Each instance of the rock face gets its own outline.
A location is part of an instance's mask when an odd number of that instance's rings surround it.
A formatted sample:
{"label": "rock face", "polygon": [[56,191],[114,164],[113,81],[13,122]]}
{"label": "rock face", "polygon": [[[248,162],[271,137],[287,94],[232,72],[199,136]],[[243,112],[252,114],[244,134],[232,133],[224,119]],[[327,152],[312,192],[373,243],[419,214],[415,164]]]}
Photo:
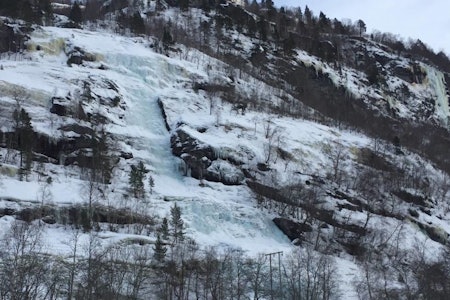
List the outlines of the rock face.
{"label": "rock face", "polygon": [[161,113],[165,124],[166,130],[170,132],[171,129],[168,123],[167,116],[165,111],[164,104],[161,100],[162,99],[158,99],[157,104],[158,102],[159,109],[160,107]]}
{"label": "rock face", "polygon": [[302,240],[304,232],[311,232],[313,228],[309,225],[305,223],[300,223],[292,221],[288,219],[282,218],[274,218],[273,221],[278,228],[292,241],[298,240]]}
{"label": "rock face", "polygon": [[217,154],[215,149],[211,146],[197,139],[184,130],[181,126],[173,134],[171,138],[172,153],[183,160],[186,166],[185,175],[189,175],[197,179],[203,179],[214,182],[220,182],[227,185],[240,185],[245,177],[240,167],[235,165],[229,160],[220,159]]}
{"label": "rock face", "polygon": [[31,32],[31,28],[29,29],[23,26],[15,27],[9,25],[0,20],[0,53],[5,52],[18,52],[25,49],[25,43],[28,39],[27,33]]}
{"label": "rock face", "polygon": [[178,128],[174,133],[171,138],[171,145],[173,154],[183,159],[185,163],[187,168],[186,172],[190,172],[191,176],[195,178],[200,179],[204,178],[204,174],[206,169],[211,165],[212,161],[217,159],[214,150],[211,146],[201,142],[193,137],[184,130],[182,128]]}
{"label": "rock face", "polygon": [[92,62],[96,60],[96,56],[93,54],[89,53],[78,47],[76,47],[72,48],[66,49],[66,53],[68,57],[69,57],[67,61],[67,65],[71,66],[73,64],[79,65],[83,64],[84,61]]}

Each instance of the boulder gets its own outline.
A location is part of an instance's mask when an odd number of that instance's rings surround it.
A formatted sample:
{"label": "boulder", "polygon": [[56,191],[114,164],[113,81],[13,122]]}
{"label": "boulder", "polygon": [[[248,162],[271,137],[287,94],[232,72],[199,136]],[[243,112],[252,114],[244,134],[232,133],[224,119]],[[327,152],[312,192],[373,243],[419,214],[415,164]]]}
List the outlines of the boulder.
{"label": "boulder", "polygon": [[217,159],[214,149],[211,146],[204,143],[193,137],[182,128],[178,128],[171,137],[171,141],[172,153],[182,159],[186,166],[186,173],[190,172],[191,176],[198,179],[203,179],[207,168],[211,165],[212,161]]}
{"label": "boulder", "polygon": [[273,221],[278,228],[292,241],[293,241],[298,239],[303,240],[303,234],[306,232],[311,232],[313,228],[309,225],[305,223],[301,223],[295,222],[285,218],[274,218]]}
{"label": "boulder", "polygon": [[70,48],[66,49],[66,54],[68,57],[67,64],[68,66],[72,66],[72,64],[81,65],[85,61],[91,62],[96,61],[96,56],[93,54],[89,53],[78,47],[72,47],[74,48]]}
{"label": "boulder", "polygon": [[212,162],[210,166],[208,167],[204,176],[206,180],[216,182],[221,182],[227,185],[240,185],[245,177],[243,172],[237,167],[225,160],[219,159]]}

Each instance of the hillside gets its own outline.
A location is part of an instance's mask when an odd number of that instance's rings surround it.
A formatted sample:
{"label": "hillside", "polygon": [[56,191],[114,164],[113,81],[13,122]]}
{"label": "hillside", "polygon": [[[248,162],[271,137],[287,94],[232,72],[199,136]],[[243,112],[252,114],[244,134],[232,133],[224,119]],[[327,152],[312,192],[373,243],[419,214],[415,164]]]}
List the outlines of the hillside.
{"label": "hillside", "polygon": [[53,3],[52,10],[39,1],[43,8],[37,22],[1,6],[0,51],[1,150],[0,229],[0,293],[4,299],[439,299],[448,296],[449,176],[449,60],[417,44],[401,47],[393,41],[364,35],[359,27],[341,27],[322,15],[318,18],[269,7],[242,6],[231,3],[194,3],[154,1],[87,1],[80,9],[84,19],[77,20],[74,6]]}

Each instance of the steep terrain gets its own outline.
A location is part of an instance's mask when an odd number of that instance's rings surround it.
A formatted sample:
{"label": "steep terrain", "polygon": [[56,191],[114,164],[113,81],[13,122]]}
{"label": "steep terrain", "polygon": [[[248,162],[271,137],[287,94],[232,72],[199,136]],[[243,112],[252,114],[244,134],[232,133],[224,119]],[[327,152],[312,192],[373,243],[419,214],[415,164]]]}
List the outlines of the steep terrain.
{"label": "steep terrain", "polygon": [[[401,55],[385,45],[363,36],[342,35],[338,44],[321,40],[319,50],[307,51],[305,36],[296,36],[298,47],[282,48],[275,41],[262,39],[236,25],[244,18],[247,25],[260,21],[258,16],[230,3],[219,5],[212,11],[192,8],[185,11],[168,6],[159,12],[153,2],[132,10],[153,17],[147,20],[148,31],[162,30],[153,35],[134,35],[110,20],[118,13],[104,5],[111,18],[80,28],[37,26],[22,31],[20,23],[6,18],[0,24],[9,37],[23,42],[24,51],[2,54],[0,63],[2,184],[0,195],[0,233],[6,242],[2,249],[8,249],[17,236],[17,220],[24,220],[39,229],[45,246],[35,253],[59,257],[69,269],[99,253],[99,262],[127,262],[134,267],[146,258],[140,266],[152,268],[157,275],[139,287],[136,281],[118,284],[107,278],[97,286],[112,284],[109,291],[118,297],[180,299],[237,299],[241,296],[221,294],[225,287],[212,289],[207,266],[220,264],[217,282],[237,284],[237,292],[250,298],[333,299],[424,297],[428,282],[423,280],[448,246],[450,230],[448,197],[450,164],[447,158],[449,121],[448,73],[442,67],[422,59]],[[71,298],[75,281],[84,282],[84,275],[72,276],[71,283],[49,299]],[[295,283],[310,284],[301,276],[321,273],[317,288],[301,289]],[[99,297],[88,272],[86,295],[79,287],[77,297]],[[190,270],[206,281],[203,291],[192,283]],[[176,229],[176,208],[181,208],[182,229]],[[170,222],[170,234],[164,238],[164,218]],[[216,33],[205,33],[204,24],[215,25]],[[163,259],[158,255],[162,240],[165,250]],[[166,278],[164,289],[154,278]],[[131,8],[124,8],[121,13],[132,17]],[[60,24],[68,24],[65,17],[57,16]],[[247,275],[244,285],[237,274]],[[4,263],[9,251],[2,250]],[[283,258],[270,255],[282,251]],[[280,279],[274,286],[272,275]],[[7,30],[15,27],[16,36]],[[126,17],[118,15],[119,24]]]}

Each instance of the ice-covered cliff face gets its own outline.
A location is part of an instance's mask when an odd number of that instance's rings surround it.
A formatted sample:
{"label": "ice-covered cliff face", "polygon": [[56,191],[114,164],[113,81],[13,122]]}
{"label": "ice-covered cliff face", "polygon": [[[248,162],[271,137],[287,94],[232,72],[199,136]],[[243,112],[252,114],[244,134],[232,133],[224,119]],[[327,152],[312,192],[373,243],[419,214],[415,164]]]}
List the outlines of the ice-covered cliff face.
{"label": "ice-covered cliff face", "polygon": [[[188,233],[203,245],[217,245],[235,247],[254,253],[276,249],[289,249],[289,241],[274,225],[269,216],[255,209],[254,203],[248,189],[243,186],[228,187],[221,184],[209,183],[200,188],[198,181],[183,177],[180,171],[181,161],[172,155],[170,143],[170,133],[167,129],[161,109],[158,105],[159,99],[175,98],[182,102],[191,103],[199,96],[191,92],[192,79],[201,78],[207,79],[207,75],[192,64],[170,59],[147,49],[145,43],[134,47],[141,47],[143,52],[141,57],[132,53],[126,54],[105,50],[104,61],[110,70],[114,73],[115,81],[120,88],[129,108],[126,127],[117,128],[119,134],[131,139],[131,151],[136,159],[142,159],[147,162],[155,179],[155,189],[157,193],[153,209],[164,211],[171,201],[176,201],[183,211],[183,215],[188,226]],[[179,119],[190,122],[189,117],[180,115]],[[159,201],[169,199],[169,203]],[[126,130],[122,134],[119,130]]]}
{"label": "ice-covered cliff face", "polygon": [[[4,61],[0,79],[2,86],[12,89],[17,88],[29,92],[31,96],[21,103],[29,113],[33,121],[33,127],[39,132],[59,138],[69,133],[60,134],[59,128],[65,125],[76,123],[91,127],[87,122],[56,116],[49,111],[50,99],[55,96],[63,97],[80,93],[80,82],[89,82],[91,92],[99,97],[120,97],[123,110],[119,113],[94,101],[85,104],[84,111],[99,111],[107,120],[105,130],[113,136],[116,149],[132,154],[133,159],[120,161],[113,180],[114,191],[108,201],[114,206],[124,205],[122,200],[111,200],[120,198],[120,193],[126,193],[130,163],[144,162],[155,180],[154,194],[149,195],[148,213],[155,213],[164,218],[175,200],[182,209],[188,234],[203,245],[218,245],[234,247],[253,253],[290,248],[290,243],[281,231],[272,223],[270,215],[257,210],[249,190],[244,186],[224,186],[218,183],[210,183],[199,187],[199,181],[184,177],[180,170],[181,160],[172,155],[170,144],[170,133],[167,128],[157,99],[176,99],[188,103],[198,101],[199,96],[191,90],[193,80],[208,81],[208,74],[199,66],[189,62],[170,58],[156,53],[150,47],[151,41],[140,38],[128,38],[86,31],[46,28],[35,33],[30,44],[35,51],[19,61]],[[50,166],[57,170],[51,190],[54,203],[81,203],[85,201],[83,195],[72,193],[80,185],[79,181],[69,176],[63,178],[63,167]],[[39,184],[14,182],[14,186],[7,185],[4,194],[16,199],[19,206],[25,201],[33,201],[38,193]],[[69,46],[98,57],[95,61],[66,65],[68,58],[63,50]],[[188,121],[197,117],[193,114],[189,117],[179,115],[179,120]],[[2,94],[2,101],[12,101],[11,94]],[[107,81],[113,85],[114,89],[97,83]],[[28,186],[29,192],[23,193],[20,186]],[[36,95],[40,95],[40,103],[36,103]],[[9,183],[15,180],[6,179]]]}
{"label": "ice-covered cliff face", "polygon": [[447,89],[445,78],[443,73],[435,68],[425,65],[426,72],[427,76],[426,84],[429,86],[431,94],[430,97],[435,103],[435,114],[448,129],[449,127],[450,109],[449,104],[449,100],[448,87]]}
{"label": "ice-covered cliff face", "polygon": [[[279,216],[307,224],[311,241],[329,243],[331,250],[342,255],[339,270],[348,286],[358,272],[358,266],[348,269],[347,242],[365,238],[354,233],[368,232],[375,241],[382,243],[381,237],[387,232],[399,236],[398,242],[406,252],[414,247],[412,240],[427,241],[431,257],[447,239],[450,229],[448,211],[445,205],[447,195],[445,174],[426,160],[404,148],[335,126],[328,120],[318,117],[324,124],[315,123],[309,109],[287,92],[244,72],[239,72],[224,63],[193,49],[179,48],[168,56],[155,53],[153,39],[122,37],[111,33],[52,28],[43,28],[33,33],[28,54],[0,62],[4,68],[0,70],[1,100],[6,110],[0,112],[5,125],[2,131],[12,131],[11,114],[17,102],[29,113],[35,131],[53,141],[61,141],[74,147],[73,152],[53,144],[60,153],[41,164],[36,163],[27,181],[17,181],[18,155],[1,148],[5,159],[2,168],[3,182],[1,206],[17,211],[44,203],[59,208],[87,202],[85,167],[71,155],[87,149],[83,144],[90,130],[105,130],[112,139],[111,156],[118,158],[110,185],[100,187],[104,195],[95,201],[109,208],[124,208],[133,212],[166,217],[174,201],[181,207],[188,234],[201,245],[240,248],[252,255],[291,249],[291,241],[273,224],[272,219]],[[337,72],[332,66],[304,52],[297,52],[296,63],[312,68],[316,76],[327,74],[332,84],[345,86],[352,95],[376,108],[388,105],[396,110],[396,116],[413,120],[419,115],[420,101],[433,96],[441,108],[436,114],[442,120],[449,115],[441,73],[432,68],[426,70],[428,81],[412,82],[392,77],[383,89],[367,85],[365,75],[349,68]],[[146,199],[134,199],[127,188],[130,165],[143,161],[154,179],[153,193],[149,193],[149,183],[145,181]],[[66,253],[70,230],[56,223],[46,225],[46,238],[49,252]],[[104,224],[101,236],[105,244],[113,244],[133,238],[155,241],[155,231],[140,233],[117,229],[111,230]],[[404,87],[414,103],[400,98],[392,91]],[[44,193],[42,175],[52,177],[53,183],[46,187],[51,195]],[[6,216],[1,218],[3,231],[14,218]],[[251,48],[251,40],[242,36],[244,47]],[[441,183],[442,187],[433,191],[430,187]],[[54,153],[44,148],[44,156]],[[295,118],[287,112],[300,112]],[[365,247],[374,247],[369,240]],[[98,124],[97,119],[104,120],[103,125]]]}

